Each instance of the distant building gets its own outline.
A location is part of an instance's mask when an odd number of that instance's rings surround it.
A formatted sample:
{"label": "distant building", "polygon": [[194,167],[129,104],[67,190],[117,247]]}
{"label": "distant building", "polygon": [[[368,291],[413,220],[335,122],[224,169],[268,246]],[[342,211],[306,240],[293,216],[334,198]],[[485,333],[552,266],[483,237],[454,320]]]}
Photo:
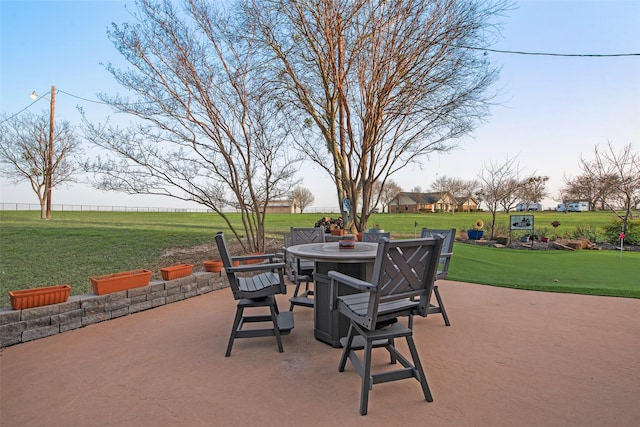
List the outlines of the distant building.
{"label": "distant building", "polygon": [[451,211],[469,212],[478,210],[478,204],[476,200],[470,197],[455,198],[450,192],[434,192],[428,193],[406,192],[401,192],[389,203],[388,212],[393,213],[409,213],[432,212],[453,212]]}
{"label": "distant building", "polygon": [[296,204],[294,200],[288,199],[290,200],[271,200],[268,204],[266,209],[266,213],[299,213],[299,209]]}
{"label": "distant building", "polygon": [[474,198],[470,197],[461,197],[456,199],[457,207],[457,211],[464,212],[472,212],[478,210],[478,203]]}
{"label": "distant building", "polygon": [[438,211],[451,212],[458,208],[458,203],[453,195],[447,192],[422,193],[410,192],[401,192],[389,203],[388,210],[391,213],[408,213],[431,212],[440,212]]}

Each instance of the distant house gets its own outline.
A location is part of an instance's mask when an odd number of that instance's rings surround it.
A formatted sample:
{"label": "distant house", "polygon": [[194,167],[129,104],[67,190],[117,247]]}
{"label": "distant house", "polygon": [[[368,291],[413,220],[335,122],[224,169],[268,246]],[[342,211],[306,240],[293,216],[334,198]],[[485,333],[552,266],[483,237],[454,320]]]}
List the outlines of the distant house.
{"label": "distant house", "polygon": [[460,197],[456,199],[457,207],[457,211],[464,212],[470,212],[478,210],[478,204],[476,200],[471,197]]}
{"label": "distant house", "polygon": [[266,213],[298,213],[299,210],[294,200],[271,200],[268,204],[266,209]]}
{"label": "distant house", "polygon": [[388,209],[390,213],[408,213],[431,212],[439,212],[437,211],[451,212],[455,210],[458,205],[454,196],[447,192],[420,193],[412,192],[400,192],[389,204]]}
{"label": "distant house", "polygon": [[478,211],[478,204],[476,200],[471,197],[454,198],[451,193],[447,192],[417,193],[415,192],[401,192],[389,203],[388,211],[392,213],[408,213],[431,212],[451,212],[455,210],[462,212]]}

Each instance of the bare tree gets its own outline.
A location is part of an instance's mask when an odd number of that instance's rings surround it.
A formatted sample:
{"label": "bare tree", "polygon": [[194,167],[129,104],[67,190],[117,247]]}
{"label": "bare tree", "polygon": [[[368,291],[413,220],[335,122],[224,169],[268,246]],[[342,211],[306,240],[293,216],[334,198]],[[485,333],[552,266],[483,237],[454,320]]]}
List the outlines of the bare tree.
{"label": "bare tree", "polygon": [[[465,188],[464,181],[459,178],[448,177],[444,175],[438,178],[434,182],[431,187],[432,191],[443,193],[449,193],[456,199],[461,196]],[[457,201],[456,204],[452,209],[445,208],[445,211],[448,210],[454,215],[457,205]]]}
{"label": "bare tree", "polygon": [[[102,95],[101,99],[110,104],[117,111],[132,115],[137,122],[126,130],[87,123],[86,132],[92,142],[108,151],[108,157],[89,164],[87,168],[96,172],[99,188],[135,194],[159,194],[204,205],[222,217],[246,251],[263,250],[265,211],[270,200],[284,197],[292,186],[296,158],[289,158],[286,148],[291,136],[281,124],[285,120],[282,102],[269,86],[264,73],[269,64],[256,52],[250,26],[238,16],[212,2],[187,0],[179,11],[170,0],[137,0],[137,10],[132,12],[133,23],[113,24],[107,34],[129,65],[129,69],[119,69],[109,63],[106,68],[121,85],[136,96],[133,100]],[[225,211],[229,206],[241,212],[242,232]]]}
{"label": "bare tree", "polygon": [[309,189],[302,187],[296,187],[291,193],[292,198],[300,209],[301,214],[305,208],[314,202],[315,198],[313,194]]}
{"label": "bare tree", "polygon": [[345,228],[365,230],[370,213],[374,182],[378,181],[384,186],[388,178],[408,164],[430,153],[447,151],[455,145],[454,140],[469,133],[488,113],[486,91],[498,76],[481,49],[491,44],[491,19],[508,6],[504,1],[486,2],[451,0],[394,0],[246,0],[247,12],[261,33],[263,43],[280,63],[274,78],[292,110],[291,120],[310,135],[302,141],[301,148],[333,178],[339,202],[349,198],[354,214]]}
{"label": "bare tree", "polygon": [[496,215],[499,208],[504,206],[505,204],[509,205],[509,200],[517,200],[517,184],[514,188],[514,183],[518,183],[519,166],[515,158],[509,158],[502,164],[492,162],[484,166],[479,177],[481,184],[481,188],[480,193],[487,208],[492,216],[490,239],[493,239],[494,235]]}
{"label": "bare tree", "polygon": [[462,198],[467,201],[467,212],[471,211],[470,199],[476,199],[478,209],[480,204],[480,199],[476,196],[481,187],[479,180],[463,180],[461,189],[460,194],[456,196]]}
{"label": "bare tree", "polygon": [[608,189],[607,195],[601,198],[604,205],[613,212],[622,222],[622,232],[626,232],[628,222],[632,217],[632,211],[640,202],[640,153],[633,152],[633,144],[627,144],[621,151],[616,151],[612,143],[608,142],[606,149],[601,149],[596,145],[594,151],[594,160],[586,160],[581,157],[580,167],[584,174],[597,183],[599,187]]}
{"label": "bare tree", "polygon": [[520,185],[520,192],[519,190],[520,201],[524,203],[538,203],[549,194],[546,188],[549,177],[547,176],[530,176],[530,177],[523,179]]}
{"label": "bare tree", "polygon": [[384,186],[380,188],[379,193],[379,197],[380,203],[382,207],[382,212],[388,211],[388,207],[392,200],[395,199],[402,190],[400,186],[395,182],[393,180],[389,180]]}
{"label": "bare tree", "polygon": [[53,155],[49,163],[50,133],[50,115],[47,111],[39,115],[25,114],[8,118],[4,117],[0,124],[0,170],[8,178],[17,183],[28,180],[40,203],[42,219],[50,219],[50,211],[47,215],[47,199],[51,193],[47,191],[47,181],[50,176],[51,188],[66,182],[72,182],[80,168],[75,157],[81,154],[81,141],[75,134],[72,126],[66,121],[56,123],[53,148]]}

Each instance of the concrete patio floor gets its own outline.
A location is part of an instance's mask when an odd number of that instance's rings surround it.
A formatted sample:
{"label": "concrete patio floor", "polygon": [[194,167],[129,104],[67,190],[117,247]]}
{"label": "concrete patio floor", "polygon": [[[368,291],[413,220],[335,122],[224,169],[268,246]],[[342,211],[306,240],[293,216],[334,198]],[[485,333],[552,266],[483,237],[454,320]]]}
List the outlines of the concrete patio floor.
{"label": "concrete patio floor", "polygon": [[[440,315],[415,319],[414,335],[434,398],[432,404],[424,401],[418,382],[410,380],[375,385],[370,395],[368,416],[359,416],[360,378],[349,361],[344,373],[336,371],[341,351],[314,339],[312,309],[295,308],[295,329],[283,339],[285,353],[278,353],[274,337],[236,340],[231,357],[223,357],[236,305],[228,289],[0,350],[0,426],[320,426],[345,425],[392,426],[413,425],[452,426],[640,426],[640,300],[524,291],[446,281],[439,285],[453,326],[445,327]],[[382,349],[374,362],[381,368],[389,358]],[[285,296],[278,297],[282,310],[288,307]]]}

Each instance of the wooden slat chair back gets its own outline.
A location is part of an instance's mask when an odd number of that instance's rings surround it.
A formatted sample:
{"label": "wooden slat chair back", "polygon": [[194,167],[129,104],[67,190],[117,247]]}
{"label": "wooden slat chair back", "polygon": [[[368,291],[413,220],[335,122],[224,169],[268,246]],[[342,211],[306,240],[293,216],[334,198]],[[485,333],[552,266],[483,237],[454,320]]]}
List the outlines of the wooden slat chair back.
{"label": "wooden slat chair back", "polygon": [[321,243],[325,242],[325,238],[324,227],[303,228],[305,227],[291,227],[290,230],[291,241],[291,245],[295,245],[311,243]]}
{"label": "wooden slat chair back", "polygon": [[[415,314],[427,316],[430,296],[434,285],[443,239],[439,236],[428,239],[398,240],[391,241],[385,238],[380,239],[371,281],[365,281],[334,271],[329,272],[332,284],[332,294],[337,295],[338,282],[362,291],[361,293],[337,296],[333,307],[351,320],[348,336],[341,339],[344,349],[339,365],[339,371],[343,372],[348,358],[362,378],[360,412],[364,416],[368,410],[368,396],[373,384],[410,378],[414,378],[420,383],[426,400],[433,401],[412,335],[412,324],[405,326],[396,320],[401,316],[411,316]],[[371,373],[371,358],[372,348],[384,347],[391,355],[391,363],[400,362],[404,368],[378,373]],[[403,356],[395,346],[395,338],[405,338],[411,354],[412,361]],[[356,351],[364,350],[363,360],[359,358]]]}
{"label": "wooden slat chair back", "polygon": [[[421,233],[422,239],[439,235],[444,237],[443,247],[438,267],[437,278],[439,280],[447,278],[450,264],[452,258],[456,232],[456,228],[444,229],[430,229],[423,226]],[[437,305],[431,303],[429,309],[431,314],[440,313],[442,314],[446,327],[451,325],[440,294],[437,282],[434,288],[434,294],[437,301]]]}
{"label": "wooden slat chair back", "polygon": [[[314,307],[314,290],[310,288],[310,284],[313,278],[314,268],[314,261],[302,260],[296,257],[287,256],[288,276],[295,285],[295,289],[293,295],[290,299],[290,311],[293,311],[294,306]],[[289,246],[313,243],[321,243],[325,242],[325,235],[323,227],[306,228],[302,227],[291,227],[288,234]],[[303,292],[300,288],[302,283],[306,284]]]}
{"label": "wooden slat chair back", "polygon": [[[289,333],[293,327],[293,317],[291,312],[280,313],[275,299],[276,294],[286,294],[286,283],[284,279],[284,270],[285,264],[273,262],[277,254],[267,254],[240,256],[231,257],[223,233],[219,231],[215,237],[216,242],[234,298],[238,301],[236,314],[226,353],[227,358],[230,354],[235,338],[247,338],[265,336],[275,336],[279,351],[283,352],[281,336]],[[270,315],[260,315],[248,316],[244,315],[244,308],[269,307]],[[244,323],[271,322],[270,328],[243,330]],[[233,261],[240,261],[261,258],[266,258],[269,262],[265,263],[233,266]]]}
{"label": "wooden slat chair back", "polygon": [[372,232],[363,232],[362,235],[362,241],[365,242],[372,242],[374,243],[378,242],[380,238],[384,237],[388,239],[390,239],[390,232],[378,232],[380,233]]}

